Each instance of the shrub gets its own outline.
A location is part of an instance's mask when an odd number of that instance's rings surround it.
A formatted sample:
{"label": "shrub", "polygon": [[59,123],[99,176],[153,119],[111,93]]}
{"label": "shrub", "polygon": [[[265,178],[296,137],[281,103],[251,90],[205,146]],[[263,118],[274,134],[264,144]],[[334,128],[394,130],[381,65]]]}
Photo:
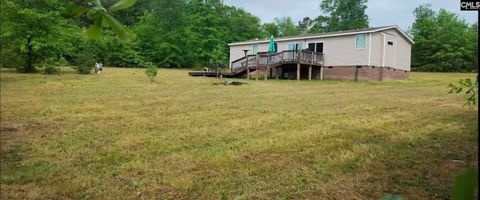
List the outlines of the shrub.
{"label": "shrub", "polygon": [[83,65],[80,66],[77,66],[75,67],[78,73],[83,74],[90,74],[91,70],[92,72],[93,66]]}
{"label": "shrub", "polygon": [[20,71],[20,66],[24,66],[25,65],[25,61],[23,57],[19,55],[19,53],[15,51],[15,48],[6,44],[2,44],[2,48],[0,52],[0,67],[11,68],[15,68]]}
{"label": "shrub", "polygon": [[65,58],[63,55],[55,61],[55,64],[58,66],[66,66],[70,64]]}
{"label": "shrub", "polygon": [[54,65],[46,65],[44,68],[44,74],[59,74],[61,70],[60,69],[60,68]]}
{"label": "shrub", "polygon": [[448,84],[450,89],[449,94],[454,93],[464,93],[465,95],[466,102],[464,106],[468,104],[472,109],[478,102],[478,75],[477,75],[476,79],[472,80],[468,78],[466,79],[462,79],[458,81],[458,85],[452,83]]}
{"label": "shrub", "polygon": [[29,70],[28,71],[26,66],[18,66],[17,68],[16,66],[16,70],[17,72],[26,73],[34,73],[38,72],[38,69],[34,66],[31,67],[33,68]]}
{"label": "shrub", "polygon": [[87,52],[82,52],[84,53],[80,53],[73,61],[74,66],[73,67],[78,73],[83,74],[90,74],[90,73],[94,67],[96,61],[96,57],[91,53]]}
{"label": "shrub", "polygon": [[146,68],[145,72],[148,78],[152,81],[154,81],[155,76],[156,78],[157,72],[157,68],[153,66],[150,66]]}

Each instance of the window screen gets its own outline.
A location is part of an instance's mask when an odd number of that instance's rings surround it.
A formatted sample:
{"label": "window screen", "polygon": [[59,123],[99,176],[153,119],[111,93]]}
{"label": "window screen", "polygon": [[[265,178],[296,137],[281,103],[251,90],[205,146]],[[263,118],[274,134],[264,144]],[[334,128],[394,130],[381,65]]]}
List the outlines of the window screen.
{"label": "window screen", "polygon": [[309,43],[308,46],[308,50],[313,51],[315,51],[315,43]]}
{"label": "window screen", "polygon": [[258,52],[258,44],[253,44],[252,50],[253,52],[253,54],[257,54]]}
{"label": "window screen", "polygon": [[303,44],[301,43],[297,43],[296,45],[296,49],[294,50],[302,50],[303,48]]}
{"label": "window screen", "polygon": [[303,44],[301,43],[290,43],[292,44],[288,44],[288,50],[302,50],[303,48]]}
{"label": "window screen", "polygon": [[288,44],[288,50],[295,50],[295,44]]}
{"label": "window screen", "polygon": [[366,35],[364,34],[360,34],[362,35],[356,35],[356,48],[358,49],[362,49],[366,48]]}
{"label": "window screen", "polygon": [[316,43],[316,51],[315,52],[323,53],[323,43]]}

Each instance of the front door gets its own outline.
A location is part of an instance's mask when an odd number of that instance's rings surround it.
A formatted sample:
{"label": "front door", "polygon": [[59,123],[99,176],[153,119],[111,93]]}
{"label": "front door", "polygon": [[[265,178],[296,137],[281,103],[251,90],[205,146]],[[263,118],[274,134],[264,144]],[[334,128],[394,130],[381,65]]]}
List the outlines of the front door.
{"label": "front door", "polygon": [[295,50],[295,44],[288,44],[288,49],[289,51],[287,53],[287,60],[293,60],[294,56],[294,54],[293,50]]}
{"label": "front door", "polygon": [[288,44],[288,48],[289,52],[287,54],[287,59],[289,60],[293,60],[297,54],[297,52],[303,48],[303,44],[301,43],[290,43],[292,44]]}
{"label": "front door", "polygon": [[303,49],[303,44],[302,43],[299,43],[295,44],[295,50],[297,50],[298,51]]}
{"label": "front door", "polygon": [[[323,42],[319,42],[321,43],[309,43],[308,46],[308,50],[313,52],[322,53],[323,53]],[[317,58],[316,54],[314,57],[310,56],[307,56],[307,61],[311,61],[317,59]]]}
{"label": "front door", "polygon": [[309,51],[323,53],[323,43],[309,43],[308,45],[308,49]]}

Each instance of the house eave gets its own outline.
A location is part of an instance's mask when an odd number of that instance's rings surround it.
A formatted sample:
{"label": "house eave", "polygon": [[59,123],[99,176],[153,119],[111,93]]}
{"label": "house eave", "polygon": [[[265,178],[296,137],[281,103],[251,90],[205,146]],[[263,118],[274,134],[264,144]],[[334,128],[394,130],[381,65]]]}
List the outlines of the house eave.
{"label": "house eave", "polygon": [[[390,26],[382,28],[371,30],[354,32],[344,33],[337,33],[321,35],[313,36],[303,36],[288,38],[282,38],[274,40],[277,41],[291,41],[298,40],[313,39],[331,37],[362,34],[373,33],[391,29],[395,29],[402,34],[402,36],[406,38],[411,44],[414,44],[414,41],[407,35],[397,26],[396,25],[394,26]],[[266,40],[249,41],[245,42],[240,42],[232,43],[228,44],[228,46],[232,46],[247,45],[254,44],[269,43],[269,40],[264,39]]]}

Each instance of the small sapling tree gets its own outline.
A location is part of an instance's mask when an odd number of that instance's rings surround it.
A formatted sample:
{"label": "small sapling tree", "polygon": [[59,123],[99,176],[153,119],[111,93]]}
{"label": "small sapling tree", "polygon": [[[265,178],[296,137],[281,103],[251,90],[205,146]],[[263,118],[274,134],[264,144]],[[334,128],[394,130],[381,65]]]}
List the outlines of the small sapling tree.
{"label": "small sapling tree", "polygon": [[150,66],[146,68],[145,73],[150,80],[150,81],[154,81],[155,76],[156,78],[157,72],[157,68],[153,66]]}
{"label": "small sapling tree", "polygon": [[[454,200],[473,199],[478,184],[478,169],[468,169],[464,170],[456,176],[454,185],[452,193],[452,199]],[[472,80],[468,78],[459,80],[457,85],[452,83],[449,85],[450,89],[449,93],[464,93],[466,97],[466,101],[464,105],[468,104],[472,110],[478,103],[478,74],[475,80]]]}
{"label": "small sapling tree", "polygon": [[451,83],[449,86],[450,89],[449,94],[454,93],[465,93],[466,98],[466,102],[464,105],[468,104],[472,109],[474,107],[473,106],[477,105],[478,97],[478,74],[476,78],[474,81],[468,78],[459,80],[458,85],[456,84]]}

